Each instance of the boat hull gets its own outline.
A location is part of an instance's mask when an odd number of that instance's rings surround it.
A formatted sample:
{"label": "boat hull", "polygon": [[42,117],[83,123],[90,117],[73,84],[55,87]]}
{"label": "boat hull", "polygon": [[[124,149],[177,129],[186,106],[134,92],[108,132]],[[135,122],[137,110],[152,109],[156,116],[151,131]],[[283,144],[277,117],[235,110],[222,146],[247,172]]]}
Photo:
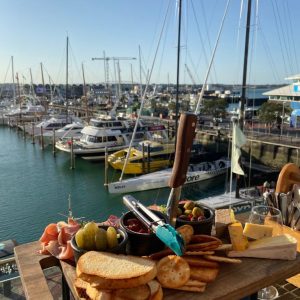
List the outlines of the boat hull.
{"label": "boat hull", "polygon": [[[172,173],[172,169],[167,169],[162,171],[161,171],[144,175],[138,177],[125,180],[121,182],[115,182],[108,184],[108,189],[110,193],[124,193],[142,191],[161,188],[168,187],[168,183]],[[229,162],[226,160],[217,160],[216,165],[222,161],[222,167],[214,169],[203,171],[205,170],[200,170],[188,171],[187,173],[185,185],[198,182],[209,179],[221,175],[225,173],[229,166]],[[195,170],[197,165],[193,165]],[[198,165],[204,166],[203,163]]]}

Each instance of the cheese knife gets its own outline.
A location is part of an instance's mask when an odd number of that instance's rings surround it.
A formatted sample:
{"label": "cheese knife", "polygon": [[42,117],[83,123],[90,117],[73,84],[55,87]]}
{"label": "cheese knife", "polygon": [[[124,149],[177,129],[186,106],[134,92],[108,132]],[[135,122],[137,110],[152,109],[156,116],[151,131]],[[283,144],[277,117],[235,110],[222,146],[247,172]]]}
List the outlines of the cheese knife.
{"label": "cheese knife", "polygon": [[300,220],[300,209],[298,207],[294,207],[294,211],[291,222],[290,226],[292,229],[296,229],[295,228],[297,224]]}
{"label": "cheese knife", "polygon": [[123,196],[123,203],[133,212],[136,217],[154,233],[155,233],[158,238],[167,246],[175,252],[179,256],[183,255],[184,249],[184,241],[181,235],[170,225],[166,223],[150,210],[130,195]]}
{"label": "cheese knife", "polygon": [[167,204],[167,214],[171,225],[175,226],[177,214],[177,211],[181,193],[181,186],[185,183],[186,179],[186,175],[189,163],[189,160],[196,128],[197,116],[191,113],[183,113],[180,117],[180,121],[178,130],[177,134],[177,138],[175,158],[172,171],[171,177],[169,181],[169,186],[171,189]]}
{"label": "cheese knife", "polygon": [[279,205],[279,209],[281,212],[284,226],[285,224],[286,226],[287,218],[287,202],[288,202],[287,198],[287,194],[283,193],[281,193],[278,195],[279,199],[278,198]]}

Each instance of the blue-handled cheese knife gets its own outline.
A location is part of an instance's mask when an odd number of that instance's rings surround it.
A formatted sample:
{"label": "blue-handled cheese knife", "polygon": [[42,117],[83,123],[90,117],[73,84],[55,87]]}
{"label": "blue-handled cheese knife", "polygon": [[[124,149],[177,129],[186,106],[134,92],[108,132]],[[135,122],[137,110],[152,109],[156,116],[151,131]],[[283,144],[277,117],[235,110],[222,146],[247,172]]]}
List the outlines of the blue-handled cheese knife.
{"label": "blue-handled cheese knife", "polygon": [[155,233],[158,238],[176,254],[180,256],[183,255],[185,243],[182,237],[171,225],[167,223],[162,219],[161,219],[146,207],[130,195],[123,196],[123,201],[124,205],[128,207],[142,223],[146,225],[153,233]]}

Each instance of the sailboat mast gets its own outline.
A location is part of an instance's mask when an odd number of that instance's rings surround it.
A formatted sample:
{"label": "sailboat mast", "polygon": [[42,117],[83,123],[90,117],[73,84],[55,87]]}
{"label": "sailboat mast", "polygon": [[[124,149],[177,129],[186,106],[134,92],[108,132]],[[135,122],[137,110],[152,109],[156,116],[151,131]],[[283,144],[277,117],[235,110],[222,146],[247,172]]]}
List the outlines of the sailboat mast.
{"label": "sailboat mast", "polygon": [[182,4],[182,0],[179,0],[178,3],[178,33],[177,52],[177,65],[176,84],[176,99],[175,118],[175,146],[176,148],[177,138],[178,121],[179,109],[179,85],[180,65],[180,51],[181,31],[181,16]]}
{"label": "sailboat mast", "polygon": [[85,77],[84,66],[82,62],[82,68],[83,84],[83,94],[86,107],[86,118],[88,118],[88,101],[87,97],[86,84]]}
{"label": "sailboat mast", "polygon": [[46,104],[45,95],[45,91],[46,93],[45,88],[44,76],[43,71],[43,66],[42,62],[40,63],[41,71],[42,82],[43,90],[42,103],[45,108],[46,112],[48,108]]}
{"label": "sailboat mast", "polygon": [[66,82],[65,93],[66,109],[66,121],[68,124],[68,96],[67,98],[68,92],[68,53],[69,41],[69,37],[67,36],[66,53]]}
{"label": "sailboat mast", "polygon": [[31,68],[29,68],[30,76],[30,92],[33,98],[34,96],[35,98],[35,94],[33,85],[33,81],[32,72]]}
{"label": "sailboat mast", "polygon": [[52,102],[53,96],[52,86],[51,81],[50,75],[47,77],[49,77],[49,81],[50,93],[50,102]]}
{"label": "sailboat mast", "polygon": [[248,56],[249,40],[250,32],[251,12],[252,0],[248,0],[247,16],[246,31],[245,41],[244,58],[243,72],[242,91],[240,103],[239,119],[240,127],[243,131],[244,121],[244,114],[246,98],[246,94],[247,74]]}
{"label": "sailboat mast", "polygon": [[140,88],[140,96],[142,97],[143,92],[142,89],[142,66],[141,57],[141,53],[140,44],[138,50],[139,48],[139,72]]}
{"label": "sailboat mast", "polygon": [[15,82],[14,67],[14,59],[12,55],[11,57],[12,73],[13,90],[13,97],[14,105],[16,105],[16,91]]}
{"label": "sailboat mast", "polygon": [[[244,57],[243,74],[242,91],[240,103],[239,119],[239,123],[241,130],[243,130],[244,124],[244,118],[245,114],[244,113],[245,109],[246,95],[247,74],[248,56],[249,40],[250,28],[251,16],[251,12],[252,0],[248,0],[247,17],[245,41]],[[241,179],[240,175],[237,175],[236,186],[235,194],[236,198],[239,198],[239,191],[241,184]]]}

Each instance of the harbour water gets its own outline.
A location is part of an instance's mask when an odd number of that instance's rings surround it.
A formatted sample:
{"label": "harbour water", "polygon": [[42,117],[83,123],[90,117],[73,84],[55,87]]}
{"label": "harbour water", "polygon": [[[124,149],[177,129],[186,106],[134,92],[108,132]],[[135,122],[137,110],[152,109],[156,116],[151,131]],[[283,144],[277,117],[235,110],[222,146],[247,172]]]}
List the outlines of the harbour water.
{"label": "harbour water", "polygon": [[[23,243],[33,241],[39,238],[47,224],[66,219],[59,214],[68,214],[68,196],[71,194],[73,215],[77,217],[83,217],[87,220],[105,221],[111,213],[119,216],[128,209],[122,204],[122,195],[112,195],[108,193],[103,185],[104,181],[104,163],[91,163],[77,158],[74,171],[70,169],[70,157],[64,153],[57,152],[56,156],[52,156],[52,148],[48,147],[43,152],[38,143],[32,144],[30,138],[24,139],[22,133],[10,128],[0,126],[0,240],[14,239],[19,243]],[[198,199],[224,192],[224,177],[217,178],[203,182],[194,186],[188,186],[183,189],[182,197],[188,197],[192,199]],[[166,204],[169,193],[169,188],[164,189],[134,193],[133,196],[147,205],[152,204]],[[119,174],[111,171],[108,179],[118,178]]]}

